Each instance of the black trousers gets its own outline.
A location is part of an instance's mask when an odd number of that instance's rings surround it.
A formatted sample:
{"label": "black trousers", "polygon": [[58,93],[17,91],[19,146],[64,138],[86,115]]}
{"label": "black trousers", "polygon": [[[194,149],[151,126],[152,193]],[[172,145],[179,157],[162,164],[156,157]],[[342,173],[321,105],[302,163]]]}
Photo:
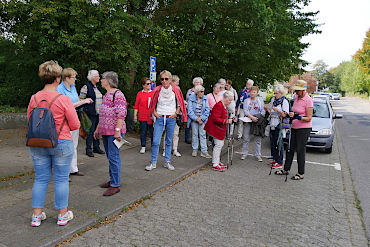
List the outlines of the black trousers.
{"label": "black trousers", "polygon": [[306,150],[306,146],[311,130],[311,128],[303,128],[301,129],[291,129],[290,136],[290,149],[289,147],[287,148],[285,164],[284,165],[284,170],[289,171],[290,171],[295,151],[296,153],[297,151],[298,173],[302,175],[305,173],[305,162]]}

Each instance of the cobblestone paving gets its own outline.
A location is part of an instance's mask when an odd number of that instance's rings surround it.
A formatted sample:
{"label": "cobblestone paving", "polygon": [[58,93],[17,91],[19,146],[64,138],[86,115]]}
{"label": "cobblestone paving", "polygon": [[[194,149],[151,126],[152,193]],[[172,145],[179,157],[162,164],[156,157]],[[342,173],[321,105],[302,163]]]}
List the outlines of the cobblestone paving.
{"label": "cobblestone paving", "polygon": [[[353,202],[347,204],[348,197],[347,193],[351,194],[351,186],[344,184],[343,172],[328,166],[306,165],[306,178],[300,181],[290,181],[284,182],[286,176],[268,175],[269,167],[265,162],[259,163],[249,156],[245,161],[235,160],[233,166],[225,172],[215,172],[208,168],[159,193],[136,208],[125,213],[114,222],[89,231],[74,239],[63,246],[218,246],[367,246],[359,215]],[[293,175],[297,165],[293,163],[292,171]]]}

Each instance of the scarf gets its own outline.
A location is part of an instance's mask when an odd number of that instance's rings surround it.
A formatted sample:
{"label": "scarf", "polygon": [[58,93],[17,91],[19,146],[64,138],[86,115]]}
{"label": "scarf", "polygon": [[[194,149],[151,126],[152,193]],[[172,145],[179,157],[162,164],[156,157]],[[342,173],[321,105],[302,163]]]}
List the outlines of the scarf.
{"label": "scarf", "polygon": [[168,99],[172,97],[174,94],[172,90],[172,86],[171,85],[166,89],[162,86],[161,90],[160,91],[160,95],[159,97],[164,99]]}
{"label": "scarf", "polygon": [[277,107],[279,105],[283,105],[283,101],[286,99],[285,96],[283,96],[278,99],[275,98],[273,102],[273,107]]}

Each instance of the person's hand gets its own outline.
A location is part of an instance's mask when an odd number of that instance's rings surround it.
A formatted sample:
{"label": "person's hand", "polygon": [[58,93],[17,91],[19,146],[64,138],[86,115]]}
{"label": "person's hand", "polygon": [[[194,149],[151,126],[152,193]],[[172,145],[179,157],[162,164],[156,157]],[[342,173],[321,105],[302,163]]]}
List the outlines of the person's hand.
{"label": "person's hand", "polygon": [[281,111],[276,107],[272,107],[273,110],[277,112]]}
{"label": "person's hand", "polygon": [[294,119],[302,120],[302,116],[301,115],[300,117],[298,113],[294,113],[293,118]]}
{"label": "person's hand", "polygon": [[238,120],[237,116],[236,118],[235,116],[232,120],[234,121],[232,122],[237,122]]}
{"label": "person's hand", "polygon": [[94,139],[99,139],[100,137],[98,130],[98,128],[93,134]]}
{"label": "person's hand", "polygon": [[234,119],[227,119],[226,122],[227,124],[231,124],[233,120]]}
{"label": "person's hand", "polygon": [[252,117],[252,121],[254,122],[258,122],[258,118],[256,117]]}
{"label": "person's hand", "polygon": [[121,141],[121,137],[122,139],[121,134],[119,131],[115,131],[114,137],[117,141]]}
{"label": "person's hand", "polygon": [[177,115],[176,112],[174,115],[173,113],[170,117],[170,118],[175,119],[176,119]]}
{"label": "person's hand", "polygon": [[134,122],[137,122],[137,116],[134,116],[134,120],[133,118]]}
{"label": "person's hand", "polygon": [[286,112],[282,111],[284,112],[281,112],[281,116],[284,118],[288,116]]}
{"label": "person's hand", "polygon": [[294,117],[294,112],[289,112],[289,117],[292,118]]}
{"label": "person's hand", "polygon": [[156,118],[162,117],[163,116],[155,112],[154,115]]}

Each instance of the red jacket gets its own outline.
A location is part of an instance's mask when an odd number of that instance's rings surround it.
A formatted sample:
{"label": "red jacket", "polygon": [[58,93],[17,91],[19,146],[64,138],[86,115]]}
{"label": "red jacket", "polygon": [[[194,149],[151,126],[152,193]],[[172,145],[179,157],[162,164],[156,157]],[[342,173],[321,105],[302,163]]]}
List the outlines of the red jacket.
{"label": "red jacket", "polygon": [[223,101],[219,101],[219,102],[215,104],[211,112],[211,114],[204,128],[209,134],[210,135],[220,140],[221,140],[225,139],[226,135],[226,131],[227,127],[226,126],[226,122],[228,119],[228,113],[225,107],[222,102]]}
{"label": "red jacket", "polygon": [[[180,107],[182,114],[182,122],[187,122],[188,116],[187,118],[187,113],[185,105],[183,96],[181,90],[178,86],[174,85],[172,85],[172,90],[175,94],[176,99]],[[162,85],[155,87],[154,91],[153,89],[152,99],[150,103],[149,110],[148,115],[149,113],[148,120],[148,124],[153,124],[153,113],[157,105],[160,91],[162,87]]]}

